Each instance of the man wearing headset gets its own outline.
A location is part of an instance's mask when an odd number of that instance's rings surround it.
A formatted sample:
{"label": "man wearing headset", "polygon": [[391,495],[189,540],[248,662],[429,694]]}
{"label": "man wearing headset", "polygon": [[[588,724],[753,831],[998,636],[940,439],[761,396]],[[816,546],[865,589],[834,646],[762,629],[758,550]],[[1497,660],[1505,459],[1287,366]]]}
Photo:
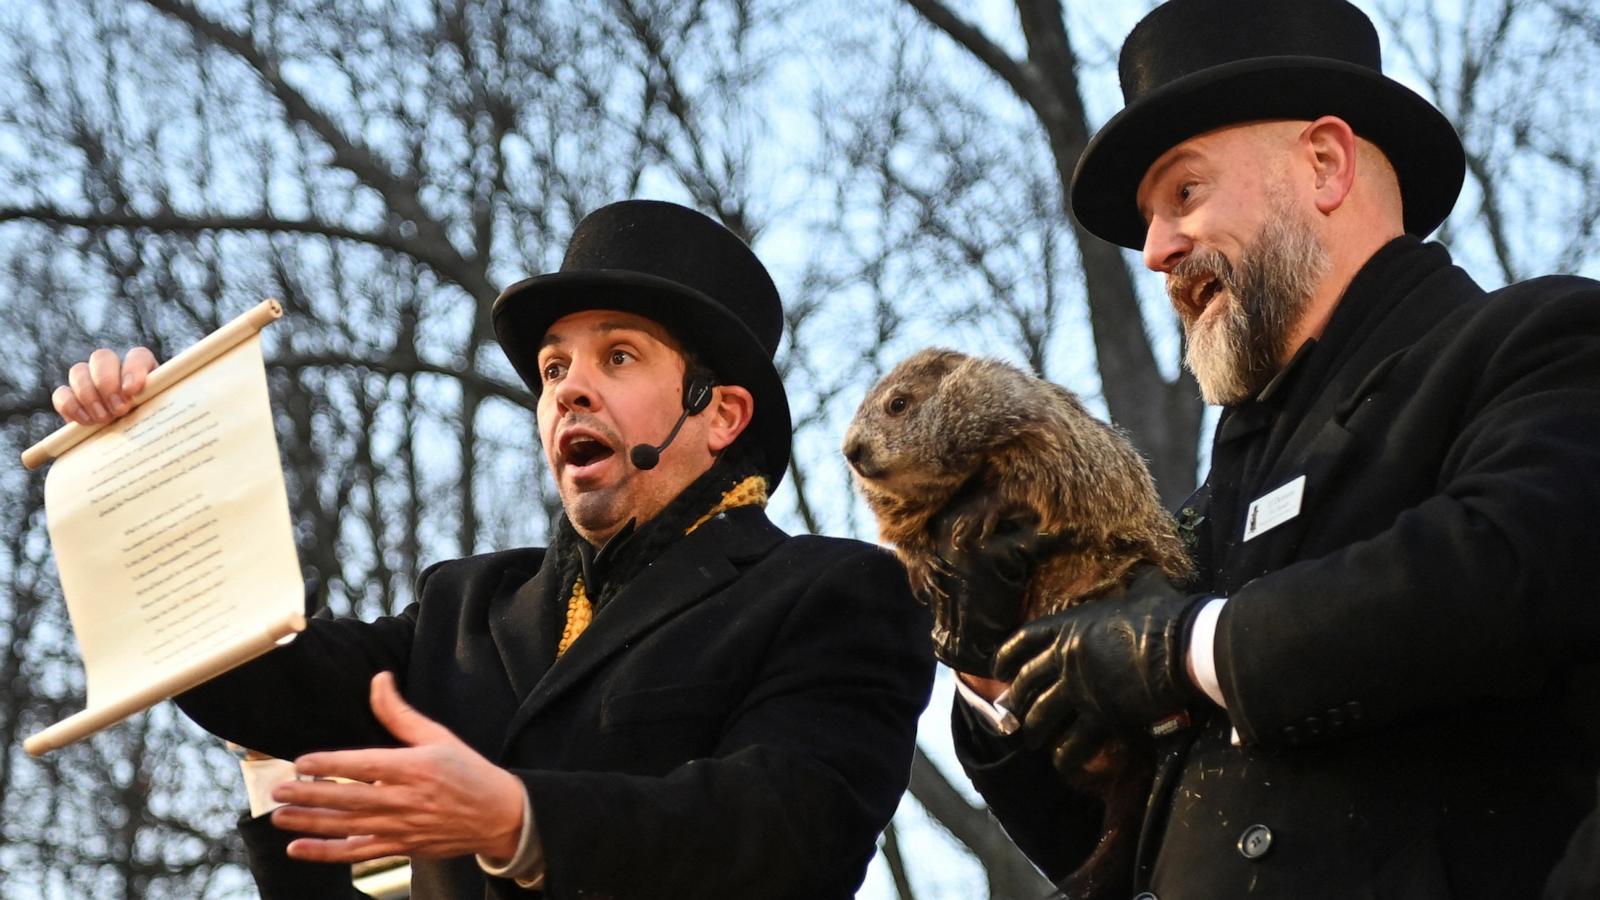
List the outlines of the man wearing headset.
{"label": "man wearing headset", "polygon": [[[299,776],[341,776],[354,783],[295,780],[275,787],[273,825],[306,835],[287,844],[295,860],[345,863],[396,854],[413,857],[415,898],[509,896],[534,889],[549,897],[853,897],[907,781],[917,721],[932,680],[925,613],[910,599],[903,570],[889,554],[859,542],[782,533],[762,510],[788,465],[791,433],[787,399],[772,361],[782,330],[782,306],[767,272],[743,242],[707,217],[673,204],[629,200],[594,211],[576,227],[561,270],[513,284],[494,302],[493,318],[501,346],[538,398],[538,432],[565,511],[548,548],[503,551],[438,563],[421,574],[413,606],[375,622],[315,619],[296,641],[180,697],[180,706],[205,728],[247,747],[295,761]],[[55,396],[62,415],[87,422],[121,413],[154,363],[148,352],[98,353]]]}

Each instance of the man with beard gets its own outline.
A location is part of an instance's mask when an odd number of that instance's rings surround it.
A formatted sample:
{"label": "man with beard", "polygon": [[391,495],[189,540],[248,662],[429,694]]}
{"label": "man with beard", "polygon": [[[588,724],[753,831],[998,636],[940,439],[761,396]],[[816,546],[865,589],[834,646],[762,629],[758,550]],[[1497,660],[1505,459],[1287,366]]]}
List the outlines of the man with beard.
{"label": "man with beard", "polygon": [[[536,424],[564,510],[548,547],[508,550],[437,563],[421,573],[411,607],[373,622],[315,618],[295,641],[177,698],[199,724],[244,746],[294,761],[297,775],[355,781],[289,781],[274,788],[271,824],[302,833],[282,855],[255,854],[258,882],[277,897],[349,896],[349,868],[313,868],[392,855],[413,857],[412,897],[649,898],[848,898],[859,885],[908,779],[917,722],[931,683],[927,616],[911,599],[904,571],[888,553],[860,542],[783,534],[762,510],[789,463],[791,430],[787,398],[772,359],[784,325],[779,297],[764,267],[741,240],[699,212],[659,201],[624,201],[593,211],[575,229],[560,270],[513,284],[495,301],[491,316],[503,351],[537,398]],[[57,410],[83,422],[120,416],[154,362],[147,351],[130,353],[124,368],[111,351],[99,351],[56,392]]]}
{"label": "man with beard", "polygon": [[[1072,183],[1073,211],[1088,230],[1143,253],[1146,266],[1164,275],[1188,342],[1186,361],[1208,402],[1222,405],[1207,479],[1179,513],[1200,573],[1190,585],[1142,577],[1125,593],[1016,627],[1017,541],[948,550],[951,647],[992,649],[993,670],[962,673],[966,696],[953,711],[957,749],[971,777],[1020,846],[1053,878],[1071,873],[1095,848],[1102,810],[1055,775],[1092,757],[1104,727],[1153,744],[1159,762],[1128,883],[1111,885],[1103,896],[1179,898],[1502,898],[1534,896],[1594,794],[1593,710],[1573,706],[1600,642],[1600,547],[1591,518],[1600,505],[1600,284],[1580,278],[1548,277],[1485,293],[1427,235],[1449,214],[1463,178],[1463,149],[1448,122],[1421,98],[1382,75],[1372,23],[1345,0],[1174,0],[1153,10],[1128,36],[1119,62],[1126,107],[1089,141]],[[1022,724],[1015,734],[986,702],[998,699]]]}

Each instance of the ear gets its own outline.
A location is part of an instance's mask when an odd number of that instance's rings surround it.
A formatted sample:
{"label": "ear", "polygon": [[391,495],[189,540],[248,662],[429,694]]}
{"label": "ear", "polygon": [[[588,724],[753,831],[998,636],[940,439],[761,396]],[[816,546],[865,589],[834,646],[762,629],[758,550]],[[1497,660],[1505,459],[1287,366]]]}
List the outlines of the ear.
{"label": "ear", "polygon": [[1355,133],[1343,119],[1333,116],[1325,116],[1312,122],[1301,132],[1298,143],[1304,158],[1310,162],[1313,175],[1312,196],[1318,211],[1326,215],[1340,208],[1348,197],[1355,182],[1357,163],[1357,146]]}
{"label": "ear", "polygon": [[753,417],[754,405],[753,395],[745,387],[734,385],[719,385],[714,388],[711,402],[704,413],[707,417],[707,447],[710,452],[717,453],[733,443],[746,428]]}

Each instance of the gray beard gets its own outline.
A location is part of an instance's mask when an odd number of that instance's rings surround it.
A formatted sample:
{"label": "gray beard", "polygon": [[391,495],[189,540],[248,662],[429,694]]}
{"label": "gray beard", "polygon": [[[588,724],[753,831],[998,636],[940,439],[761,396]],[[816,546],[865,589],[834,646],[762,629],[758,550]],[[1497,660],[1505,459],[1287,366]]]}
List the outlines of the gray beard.
{"label": "gray beard", "polygon": [[1316,286],[1329,269],[1329,257],[1309,224],[1280,197],[1274,197],[1272,213],[1243,254],[1237,269],[1218,251],[1203,251],[1190,255],[1168,274],[1168,289],[1175,297],[1183,296],[1196,278],[1213,277],[1223,288],[1206,311],[1203,322],[1175,300],[1186,339],[1185,366],[1196,376],[1205,403],[1225,406],[1240,403],[1259,394],[1279,370],[1279,362],[1286,354],[1290,332],[1305,314]]}

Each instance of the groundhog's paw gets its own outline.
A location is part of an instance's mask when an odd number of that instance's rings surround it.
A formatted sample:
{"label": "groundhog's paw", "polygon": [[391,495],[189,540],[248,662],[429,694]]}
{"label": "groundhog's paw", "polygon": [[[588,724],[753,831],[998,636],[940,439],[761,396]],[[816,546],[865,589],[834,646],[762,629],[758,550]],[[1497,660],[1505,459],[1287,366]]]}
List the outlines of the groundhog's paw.
{"label": "groundhog's paw", "polygon": [[909,584],[913,596],[920,604],[930,607],[948,599],[942,585],[940,575],[949,575],[947,564],[935,557],[925,561],[919,560],[908,560],[906,564]]}
{"label": "groundhog's paw", "polygon": [[953,501],[933,521],[933,533],[936,546],[948,547],[964,553],[980,553],[991,541],[1009,539],[1017,535],[1037,532],[1039,517],[1034,511],[1014,504],[1006,504],[991,495],[978,494],[959,498]]}
{"label": "groundhog's paw", "polygon": [[1039,533],[1039,518],[1030,510],[1011,508],[993,510],[980,517],[970,518],[967,531],[958,546],[968,553],[1003,553],[1013,555],[1021,553],[1030,558],[1026,560],[1019,559],[1015,561],[1031,563],[1033,554],[1029,550],[1037,540]]}

